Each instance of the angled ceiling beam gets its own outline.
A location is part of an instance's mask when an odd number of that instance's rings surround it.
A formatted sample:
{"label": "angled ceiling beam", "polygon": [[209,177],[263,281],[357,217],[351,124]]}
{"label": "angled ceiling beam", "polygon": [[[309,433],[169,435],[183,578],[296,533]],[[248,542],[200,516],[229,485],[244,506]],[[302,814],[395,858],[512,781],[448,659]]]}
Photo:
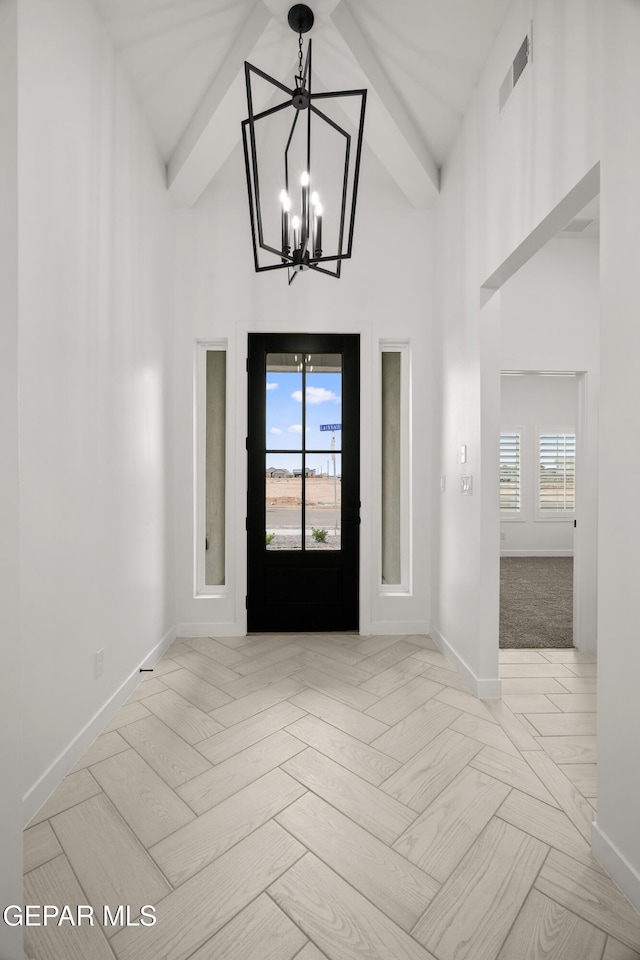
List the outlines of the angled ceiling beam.
{"label": "angled ceiling beam", "polygon": [[188,125],[167,164],[167,185],[170,194],[178,207],[192,207],[240,140],[240,118],[246,115],[246,102],[244,72],[244,61],[251,58],[270,24],[271,15],[264,3],[258,0],[252,12]]}
{"label": "angled ceiling beam", "polygon": [[[243,63],[246,59],[257,63],[268,73],[276,74],[281,63],[280,37],[282,16],[273,17],[269,7],[290,0],[258,0],[224,62],[184,132],[167,165],[167,186],[177,207],[192,207],[241,139],[239,118],[246,116],[246,101]],[[353,18],[345,0],[326,0],[324,31],[330,47],[323,52],[336,54],[336,76],[328,61],[320,74],[327,89],[344,88],[344,80],[348,79],[347,88],[368,87],[369,93],[364,138],[412,205],[418,208],[430,206],[439,190],[439,169],[371,48]],[[349,77],[339,77],[347,61]],[[322,67],[317,60],[313,67]],[[348,112],[346,101],[342,106]]]}
{"label": "angled ceiling beam", "polygon": [[342,0],[331,14],[332,21],[357,62],[364,76],[363,85],[376,94],[368,98],[365,128],[365,139],[412,204],[418,208],[429,206],[439,191],[440,176],[438,167],[402,102],[396,94],[376,56],[354,19],[346,3]]}

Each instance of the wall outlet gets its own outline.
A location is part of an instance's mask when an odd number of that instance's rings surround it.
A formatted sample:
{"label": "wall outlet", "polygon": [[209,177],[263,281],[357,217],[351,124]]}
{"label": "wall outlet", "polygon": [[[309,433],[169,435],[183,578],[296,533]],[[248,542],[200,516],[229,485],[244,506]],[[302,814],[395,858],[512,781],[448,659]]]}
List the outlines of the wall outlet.
{"label": "wall outlet", "polygon": [[98,678],[103,674],[104,670],[104,653],[105,655],[104,647],[96,652],[95,657],[95,663],[94,667],[95,671],[95,677]]}
{"label": "wall outlet", "polygon": [[472,476],[461,476],[460,480],[461,482],[461,491],[462,495],[471,496],[473,491],[472,486]]}
{"label": "wall outlet", "polygon": [[502,532],[500,534],[500,539],[501,541],[505,541],[507,538],[506,533]]}

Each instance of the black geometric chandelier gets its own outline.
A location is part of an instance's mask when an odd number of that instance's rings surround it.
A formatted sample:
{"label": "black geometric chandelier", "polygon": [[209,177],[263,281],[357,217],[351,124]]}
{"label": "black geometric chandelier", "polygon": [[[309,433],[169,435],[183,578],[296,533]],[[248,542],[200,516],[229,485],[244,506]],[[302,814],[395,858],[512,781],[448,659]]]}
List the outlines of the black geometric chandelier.
{"label": "black geometric chandelier", "polygon": [[298,71],[293,89],[245,61],[248,118],[242,122],[242,129],[255,268],[257,272],[287,268],[290,284],[299,272],[309,268],[339,279],[342,261],[351,258],[366,104],[366,89],[330,92],[312,90],[312,45],[309,39],[303,65],[303,35],[313,27],[314,13],[305,4],[296,4],[289,10],[288,24],[298,35]]}

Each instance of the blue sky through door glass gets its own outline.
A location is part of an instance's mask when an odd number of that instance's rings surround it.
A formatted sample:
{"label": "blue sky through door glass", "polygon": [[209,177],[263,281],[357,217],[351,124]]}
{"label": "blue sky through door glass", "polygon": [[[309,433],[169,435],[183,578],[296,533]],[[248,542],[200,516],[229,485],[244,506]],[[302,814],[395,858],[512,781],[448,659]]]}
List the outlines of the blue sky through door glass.
{"label": "blue sky through door glass", "polygon": [[[342,376],[340,371],[332,372],[306,372],[306,434],[304,447],[308,450],[326,451],[326,454],[310,455],[308,465],[326,473],[326,460],[330,457],[332,433],[320,430],[320,424],[342,423]],[[267,433],[266,442],[267,450],[300,450],[302,446],[302,399],[301,376],[298,372],[274,372],[267,372]],[[287,455],[287,453],[267,455],[267,465],[292,470],[300,458]],[[341,432],[335,431],[335,448],[341,450]]]}

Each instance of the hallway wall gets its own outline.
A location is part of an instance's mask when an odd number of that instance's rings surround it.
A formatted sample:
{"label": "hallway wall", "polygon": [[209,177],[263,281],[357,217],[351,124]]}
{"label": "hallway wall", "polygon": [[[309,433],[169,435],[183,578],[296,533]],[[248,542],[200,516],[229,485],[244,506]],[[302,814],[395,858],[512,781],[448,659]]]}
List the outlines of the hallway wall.
{"label": "hallway wall", "polygon": [[[21,706],[21,663],[18,560],[19,556],[18,421],[18,309],[17,228],[17,0],[0,0],[0,452],[0,636],[2,640],[2,669],[0,673],[0,700],[2,715],[0,726],[0,768],[3,772],[0,799],[0,902],[3,906],[22,903]],[[23,960],[21,932],[0,923],[0,956],[5,960]]]}
{"label": "hallway wall", "polygon": [[[246,508],[246,347],[248,330],[361,333],[362,416],[361,421],[361,588],[362,604],[361,631],[411,633],[427,631],[429,619],[429,535],[428,456],[431,433],[429,400],[432,365],[430,342],[432,282],[432,218],[429,212],[412,209],[368,148],[363,154],[353,258],[345,263],[340,281],[307,271],[288,288],[285,272],[254,274],[243,158],[238,146],[193,210],[178,212],[176,351],[176,440],[177,616],[180,633],[245,632],[246,554],[245,514]],[[221,597],[194,597],[193,373],[195,341],[226,338],[228,346],[227,388],[228,392],[227,503],[227,586]],[[379,340],[410,340],[414,418],[411,484],[413,488],[413,590],[404,596],[382,596],[378,586],[380,546],[380,375]]]}
{"label": "hallway wall", "polygon": [[605,33],[605,91],[607,107],[604,118],[602,172],[601,269],[602,317],[599,497],[598,684],[598,715],[599,791],[598,820],[594,835],[594,851],[640,910],[640,831],[637,824],[640,805],[640,760],[638,746],[640,711],[637,683],[640,672],[640,645],[638,641],[638,543],[640,539],[640,506],[633,496],[621,504],[620,485],[621,476],[633,491],[640,476],[640,452],[636,440],[628,441],[640,408],[640,331],[638,325],[638,264],[640,260],[640,241],[635,220],[640,204],[640,186],[637,173],[640,163],[640,127],[638,123],[638,99],[640,95],[640,65],[635,51],[640,33],[640,6],[623,0],[615,0],[607,14]]}
{"label": "hallway wall", "polygon": [[[460,665],[493,697],[497,692],[497,600],[487,617],[478,615],[497,576],[498,542],[497,470],[498,438],[483,433],[482,390],[492,390],[494,407],[499,401],[499,300],[481,312],[481,286],[580,179],[599,161],[599,129],[591,118],[598,115],[601,50],[599,23],[602,12],[598,0],[514,0],[487,62],[452,155],[443,172],[441,195],[438,202],[437,315],[440,323],[436,349],[440,374],[436,447],[440,455],[433,471],[454,479],[435,499],[433,625]],[[533,20],[533,58],[500,114],[497,91]],[[467,444],[466,473],[473,476],[473,496],[460,497],[459,445]],[[487,535],[495,537],[495,549],[486,554]]]}
{"label": "hallway wall", "polygon": [[[20,419],[22,638],[28,693],[24,698],[24,765],[25,815],[29,818],[103,725],[97,714],[137,674],[139,666],[174,626],[170,489],[172,384],[170,338],[172,324],[174,215],[165,187],[164,168],[102,24],[90,0],[22,0],[19,11]],[[104,648],[104,675],[94,677],[95,652]]]}
{"label": "hallway wall", "polygon": [[[635,546],[640,536],[640,509],[632,502],[620,511],[617,473],[607,467],[625,446],[628,411],[638,409],[639,368],[636,319],[638,242],[634,221],[630,214],[640,200],[636,173],[640,159],[637,117],[640,69],[632,48],[640,31],[640,10],[627,0],[615,0],[605,5],[594,0],[515,0],[488,61],[452,157],[444,173],[438,216],[441,255],[437,264],[442,403],[437,425],[440,462],[433,472],[457,471],[456,458],[460,442],[468,442],[476,499],[437,494],[433,516],[441,518],[434,535],[433,622],[455,658],[481,680],[497,676],[497,644],[491,616],[480,615],[482,600],[494,586],[498,510],[482,485],[495,485],[495,443],[482,435],[484,401],[499,373],[499,340],[496,334],[496,311],[481,310],[481,286],[579,182],[601,161],[602,287],[600,440],[598,586],[600,786],[596,852],[633,902],[640,906],[640,839],[635,811],[640,807],[640,771],[633,739],[640,723],[640,705],[633,686],[640,668],[637,623]],[[497,114],[497,90],[532,19],[534,26],[534,56],[501,116]],[[628,450],[627,475],[634,478],[640,473],[638,450]]]}

